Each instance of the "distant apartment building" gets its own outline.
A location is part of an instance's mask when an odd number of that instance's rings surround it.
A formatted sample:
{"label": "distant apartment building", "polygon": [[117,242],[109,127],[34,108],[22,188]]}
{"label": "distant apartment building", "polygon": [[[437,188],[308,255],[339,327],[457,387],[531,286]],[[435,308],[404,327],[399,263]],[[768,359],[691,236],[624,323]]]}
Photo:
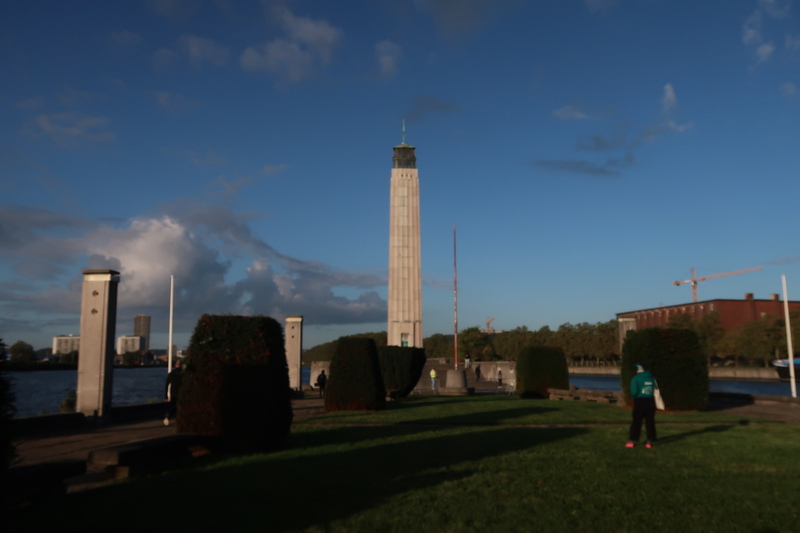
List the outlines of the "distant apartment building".
{"label": "distant apartment building", "polygon": [[[618,323],[619,340],[621,346],[628,331],[656,327],[665,327],[673,317],[686,313],[694,321],[700,321],[705,316],[711,313],[719,313],[720,324],[725,331],[731,330],[750,322],[754,322],[766,316],[772,316],[778,318],[784,318],[784,306],[778,294],[772,294],[770,299],[754,299],[753,293],[746,293],[744,300],[717,299],[620,313],[616,315]],[[800,301],[788,301],[789,311],[800,311]]]}
{"label": "distant apartment building", "polygon": [[131,352],[139,353],[143,350],[144,342],[144,338],[141,336],[120,336],[117,340],[117,354],[120,355]]}
{"label": "distant apartment building", "polygon": [[70,335],[60,336],[53,337],[52,346],[52,351],[53,355],[65,355],[70,353],[79,351],[80,347],[80,336]]}
{"label": "distant apartment building", "polygon": [[144,314],[139,314],[134,319],[134,326],[133,335],[142,337],[144,341],[143,351],[150,351],[150,330],[151,316]]}

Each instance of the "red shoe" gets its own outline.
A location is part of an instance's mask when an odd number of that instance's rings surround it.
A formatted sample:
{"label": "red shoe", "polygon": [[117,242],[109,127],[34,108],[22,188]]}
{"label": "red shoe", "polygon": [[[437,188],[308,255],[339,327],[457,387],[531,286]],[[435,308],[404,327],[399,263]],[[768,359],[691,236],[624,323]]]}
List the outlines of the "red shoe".
{"label": "red shoe", "polygon": [[652,443],[648,442],[645,443],[645,448],[650,449],[653,447]]}
{"label": "red shoe", "polygon": [[626,443],[625,447],[628,448],[633,448],[635,447],[635,443],[631,441],[630,441]]}

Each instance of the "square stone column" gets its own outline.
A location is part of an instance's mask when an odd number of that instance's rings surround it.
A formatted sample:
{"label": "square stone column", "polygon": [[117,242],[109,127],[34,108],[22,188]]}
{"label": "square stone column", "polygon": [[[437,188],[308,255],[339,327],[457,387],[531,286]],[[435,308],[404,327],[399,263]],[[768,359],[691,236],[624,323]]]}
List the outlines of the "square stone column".
{"label": "square stone column", "polygon": [[301,388],[301,367],[302,345],[302,336],[303,316],[287,316],[285,328],[285,346],[286,358],[288,367],[290,388],[299,391]]}
{"label": "square stone column", "polygon": [[81,339],[79,355],[76,411],[89,416],[104,418],[110,413],[112,390],[115,331],[117,304],[117,291],[119,279],[119,272],[111,270],[84,270],[80,330]]}

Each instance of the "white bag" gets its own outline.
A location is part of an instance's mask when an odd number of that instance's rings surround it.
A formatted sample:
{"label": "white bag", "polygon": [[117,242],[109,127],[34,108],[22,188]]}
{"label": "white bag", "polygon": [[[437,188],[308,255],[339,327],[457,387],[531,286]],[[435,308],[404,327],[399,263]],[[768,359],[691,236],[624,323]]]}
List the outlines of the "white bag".
{"label": "white bag", "polygon": [[665,404],[661,395],[660,390],[658,387],[657,382],[655,382],[654,397],[657,411],[658,410],[665,410]]}

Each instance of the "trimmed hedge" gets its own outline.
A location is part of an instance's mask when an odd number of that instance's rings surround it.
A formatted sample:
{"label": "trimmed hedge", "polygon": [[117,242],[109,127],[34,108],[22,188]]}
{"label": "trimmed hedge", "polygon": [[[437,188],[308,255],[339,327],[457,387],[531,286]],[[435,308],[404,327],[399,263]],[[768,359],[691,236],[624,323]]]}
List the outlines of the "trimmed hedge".
{"label": "trimmed hedge", "polygon": [[8,363],[6,356],[5,346],[1,338],[0,341],[0,486],[3,484],[5,475],[16,456],[16,450],[14,442],[12,429],[13,419],[16,413],[15,396],[12,389],[11,378],[7,375],[6,371]]}
{"label": "trimmed hedge", "polygon": [[636,365],[640,364],[652,373],[656,379],[668,410],[701,410],[707,408],[709,392],[709,382],[707,360],[697,334],[690,330],[666,328],[648,328],[648,329],[629,331],[623,343],[621,369],[621,388],[628,402],[630,402],[630,382],[636,371]]}
{"label": "trimmed hedge", "polygon": [[397,391],[397,397],[407,397],[416,386],[420,379],[427,359],[423,348],[394,346],[386,346],[378,348],[378,359],[386,392]]}
{"label": "trimmed hedge", "polygon": [[177,431],[221,437],[224,444],[233,451],[266,451],[283,447],[289,435],[293,415],[283,332],[279,323],[270,317],[219,316],[203,315],[198,322],[190,342],[188,359],[184,366],[182,383],[178,400]]}
{"label": "trimmed hedge", "polygon": [[385,390],[378,361],[377,348],[373,339],[347,337],[338,339],[331,362],[325,396],[325,411],[382,410],[385,406]]}
{"label": "trimmed hedge", "polygon": [[545,346],[530,346],[522,349],[518,357],[516,367],[516,393],[523,398],[548,398],[548,388],[569,389],[569,377],[566,358],[562,348]]}

